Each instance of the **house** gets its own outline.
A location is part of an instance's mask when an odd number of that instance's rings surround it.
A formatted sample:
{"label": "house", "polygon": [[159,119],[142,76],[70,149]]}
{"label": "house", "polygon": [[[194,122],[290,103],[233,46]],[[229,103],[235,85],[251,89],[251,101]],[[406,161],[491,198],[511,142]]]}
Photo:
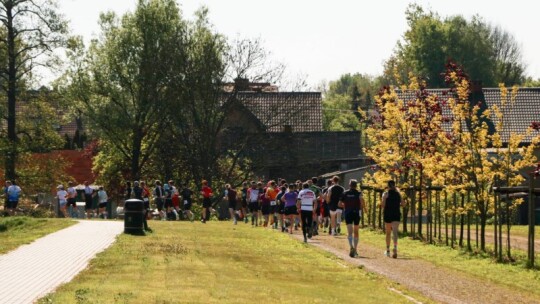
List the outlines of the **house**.
{"label": "house", "polygon": [[279,92],[278,88],[269,84],[262,83],[251,83],[241,80],[236,98],[236,102],[227,115],[225,141],[231,143],[236,143],[231,147],[224,147],[224,149],[238,147],[237,143],[243,140],[248,140],[244,149],[244,155],[252,160],[257,175],[262,178],[267,179],[285,178],[289,180],[294,179],[305,179],[319,175],[330,170],[342,170],[364,164],[366,159],[361,152],[361,132],[327,132],[323,130],[322,97],[320,92]]}

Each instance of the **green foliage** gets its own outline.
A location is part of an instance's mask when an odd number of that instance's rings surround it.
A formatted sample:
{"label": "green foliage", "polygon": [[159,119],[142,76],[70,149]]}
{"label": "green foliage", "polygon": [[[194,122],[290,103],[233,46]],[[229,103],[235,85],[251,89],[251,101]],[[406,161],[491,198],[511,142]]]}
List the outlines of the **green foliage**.
{"label": "green foliage", "polygon": [[361,111],[365,111],[372,107],[373,103],[372,97],[377,90],[381,83],[382,79],[362,74],[344,74],[338,80],[330,82],[327,90],[324,95],[323,104],[323,126],[324,130],[333,131],[358,131],[362,129],[361,118]]}
{"label": "green foliage", "polygon": [[485,86],[496,86],[500,83],[505,83],[509,85],[520,84],[525,80],[524,67],[520,48],[513,36],[499,27],[493,26],[487,23],[479,16],[474,16],[470,21],[459,15],[443,18],[430,11],[426,12],[421,6],[414,4],[407,9],[406,15],[409,28],[404,35],[404,41],[398,43],[395,52],[385,63],[385,78],[396,84],[406,81],[410,72],[423,77],[430,87],[444,87],[445,83],[441,75],[444,71],[444,64],[451,59],[465,67],[473,80],[480,80]]}

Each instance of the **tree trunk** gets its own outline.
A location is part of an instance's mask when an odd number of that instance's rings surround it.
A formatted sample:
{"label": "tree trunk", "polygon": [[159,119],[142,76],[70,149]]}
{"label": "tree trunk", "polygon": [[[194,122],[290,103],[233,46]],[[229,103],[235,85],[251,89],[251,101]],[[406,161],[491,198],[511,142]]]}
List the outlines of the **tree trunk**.
{"label": "tree trunk", "polygon": [[17,145],[16,122],[17,74],[16,62],[17,58],[15,46],[16,45],[16,41],[13,22],[12,2],[8,2],[5,7],[7,19],[8,61],[8,88],[7,92],[8,106],[7,121],[8,145],[8,149],[5,161],[5,178],[11,180],[16,179],[16,165],[18,153]]}
{"label": "tree trunk", "polygon": [[140,178],[140,164],[141,153],[142,137],[142,133],[140,129],[136,129],[133,133],[132,159],[131,160],[131,179],[135,180],[139,180]]}
{"label": "tree trunk", "polygon": [[486,242],[485,237],[485,232],[487,217],[487,213],[486,215],[483,211],[480,215],[480,249],[485,252],[485,246]]}

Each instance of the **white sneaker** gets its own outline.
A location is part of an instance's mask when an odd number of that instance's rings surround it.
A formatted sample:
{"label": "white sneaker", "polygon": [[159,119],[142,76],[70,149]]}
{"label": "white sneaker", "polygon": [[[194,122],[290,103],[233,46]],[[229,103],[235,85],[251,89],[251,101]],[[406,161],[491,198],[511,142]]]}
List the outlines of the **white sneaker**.
{"label": "white sneaker", "polygon": [[388,250],[387,249],[384,253],[384,254],[386,257],[390,257],[390,251]]}

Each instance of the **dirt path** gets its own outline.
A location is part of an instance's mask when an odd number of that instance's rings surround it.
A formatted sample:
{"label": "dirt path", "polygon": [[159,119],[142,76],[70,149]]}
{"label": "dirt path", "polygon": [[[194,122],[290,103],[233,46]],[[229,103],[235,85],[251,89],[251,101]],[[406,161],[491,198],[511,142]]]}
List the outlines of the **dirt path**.
{"label": "dirt path", "polygon": [[[410,289],[421,293],[437,302],[448,303],[540,303],[540,298],[531,294],[521,293],[510,288],[492,283],[449,269],[438,267],[429,262],[405,256],[401,256],[395,259],[385,257],[380,249],[364,244],[359,245],[360,258],[355,259],[348,257],[348,244],[346,236],[333,237],[322,235],[310,240],[310,244],[333,254],[354,265],[361,265],[367,270],[384,276]],[[296,233],[291,236],[302,241],[302,236]]]}

